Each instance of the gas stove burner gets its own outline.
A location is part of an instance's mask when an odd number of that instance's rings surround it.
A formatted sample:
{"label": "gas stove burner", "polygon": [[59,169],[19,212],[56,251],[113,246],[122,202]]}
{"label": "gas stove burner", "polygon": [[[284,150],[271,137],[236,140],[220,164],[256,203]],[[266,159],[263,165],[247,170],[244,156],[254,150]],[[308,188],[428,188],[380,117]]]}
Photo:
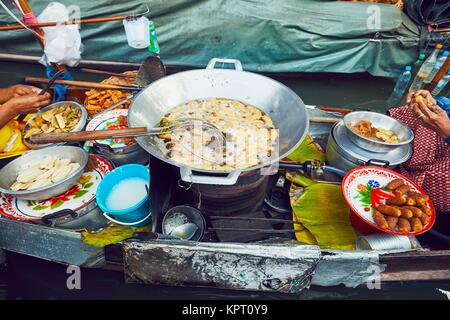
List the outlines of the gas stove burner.
{"label": "gas stove burner", "polygon": [[264,199],[264,203],[266,206],[266,210],[272,217],[280,215],[290,215],[292,211],[290,204],[289,189],[290,183],[287,183],[284,175],[277,175],[275,184],[269,191],[268,196]]}

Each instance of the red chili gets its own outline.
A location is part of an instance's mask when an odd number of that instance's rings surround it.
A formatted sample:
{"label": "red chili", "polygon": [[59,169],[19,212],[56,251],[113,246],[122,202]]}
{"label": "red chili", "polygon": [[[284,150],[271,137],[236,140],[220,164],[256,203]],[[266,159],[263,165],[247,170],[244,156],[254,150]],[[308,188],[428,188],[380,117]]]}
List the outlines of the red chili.
{"label": "red chili", "polygon": [[387,192],[380,188],[377,188],[372,191],[370,197],[372,206],[370,207],[374,208],[383,203],[384,203],[384,200],[394,197],[394,194],[389,192]]}

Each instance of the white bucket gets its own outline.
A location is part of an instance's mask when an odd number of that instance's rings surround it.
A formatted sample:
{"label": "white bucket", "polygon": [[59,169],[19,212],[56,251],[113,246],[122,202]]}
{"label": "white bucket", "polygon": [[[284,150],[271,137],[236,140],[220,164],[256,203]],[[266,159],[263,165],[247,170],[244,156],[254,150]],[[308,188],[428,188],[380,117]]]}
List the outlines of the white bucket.
{"label": "white bucket", "polygon": [[147,18],[142,16],[138,18],[132,18],[123,20],[123,24],[125,28],[126,35],[129,46],[133,48],[140,49],[147,48],[150,44],[149,21]]}

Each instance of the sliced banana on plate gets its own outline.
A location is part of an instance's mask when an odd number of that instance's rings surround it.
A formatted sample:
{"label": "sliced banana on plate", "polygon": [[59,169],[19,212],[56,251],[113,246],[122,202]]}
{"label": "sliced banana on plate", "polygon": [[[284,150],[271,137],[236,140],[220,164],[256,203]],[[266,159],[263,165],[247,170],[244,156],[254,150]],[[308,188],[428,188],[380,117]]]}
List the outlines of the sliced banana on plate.
{"label": "sliced banana on plate", "polygon": [[14,183],[9,188],[14,191],[35,189],[45,187],[62,180],[72,174],[80,168],[80,164],[75,162],[71,162],[71,160],[66,158],[61,159],[55,156],[47,156],[42,159],[34,163],[30,163],[22,167]]}

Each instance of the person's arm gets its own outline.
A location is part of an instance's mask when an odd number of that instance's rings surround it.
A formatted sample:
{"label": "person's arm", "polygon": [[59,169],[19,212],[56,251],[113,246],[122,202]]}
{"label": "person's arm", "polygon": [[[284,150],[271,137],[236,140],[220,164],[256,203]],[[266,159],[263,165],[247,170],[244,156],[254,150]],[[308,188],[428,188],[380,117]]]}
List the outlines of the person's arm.
{"label": "person's arm", "polygon": [[32,86],[24,85],[16,85],[9,87],[0,89],[0,104],[4,103],[11,99],[15,97],[21,96],[30,95],[38,93],[40,89],[36,87]]}
{"label": "person's arm", "polygon": [[12,108],[5,107],[3,104],[1,107],[0,105],[0,128],[1,128],[7,124],[10,121],[18,115],[12,110]]}
{"label": "person's arm", "polygon": [[0,106],[0,128],[5,125],[19,114],[26,114],[38,112],[41,107],[47,106],[50,102],[50,94],[47,93],[43,95],[36,95],[38,94],[15,97],[7,101],[7,102]]}

